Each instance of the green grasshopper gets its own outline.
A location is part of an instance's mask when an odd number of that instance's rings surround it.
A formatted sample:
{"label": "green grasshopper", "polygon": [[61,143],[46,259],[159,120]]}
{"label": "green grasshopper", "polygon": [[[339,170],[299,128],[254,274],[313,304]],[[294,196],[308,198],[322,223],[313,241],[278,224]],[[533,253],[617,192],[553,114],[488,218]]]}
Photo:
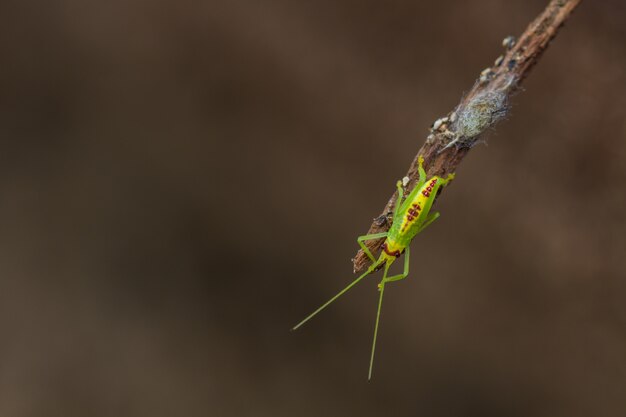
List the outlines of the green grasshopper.
{"label": "green grasshopper", "polygon": [[[406,199],[402,201],[404,192],[401,181],[397,181],[398,196],[395,206],[392,224],[388,232],[358,236],[357,241],[373,264],[365,272],[337,294],[295,326],[292,330],[296,330],[349,290],[368,275],[384,267],[383,277],[378,286],[380,292],[373,339],[368,376],[368,380],[371,379],[379,322],[385,284],[406,278],[409,272],[409,259],[410,253],[409,246],[414,237],[438,218],[440,214],[436,212],[430,213],[431,207],[441,187],[445,186],[454,178],[454,174],[450,174],[445,178],[434,176],[427,180],[425,171],[423,167],[424,160],[421,155],[418,159],[418,166],[419,178],[418,182]],[[364,241],[377,239],[386,238],[381,247],[382,251],[379,258],[375,258],[364,243]],[[391,264],[405,252],[403,273],[392,276],[387,276]]]}

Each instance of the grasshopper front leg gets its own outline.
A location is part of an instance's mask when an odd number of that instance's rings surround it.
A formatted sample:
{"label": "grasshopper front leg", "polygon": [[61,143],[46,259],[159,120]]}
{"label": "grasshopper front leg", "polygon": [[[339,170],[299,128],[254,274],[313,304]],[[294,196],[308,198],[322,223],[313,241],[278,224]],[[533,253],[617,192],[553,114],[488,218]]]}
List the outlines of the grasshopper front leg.
{"label": "grasshopper front leg", "polygon": [[376,262],[376,258],[374,257],[369,249],[363,242],[369,240],[373,240],[381,238],[387,237],[388,233],[389,232],[382,232],[380,233],[372,234],[360,236],[357,239],[358,244],[359,244],[363,251],[373,263]]}
{"label": "grasshopper front leg", "polygon": [[404,257],[405,255],[404,264],[404,269],[403,273],[389,277],[386,276],[386,271],[380,284],[378,286],[380,290],[384,284],[384,283],[402,280],[408,276],[409,272],[410,254],[410,249],[408,245],[405,250]]}

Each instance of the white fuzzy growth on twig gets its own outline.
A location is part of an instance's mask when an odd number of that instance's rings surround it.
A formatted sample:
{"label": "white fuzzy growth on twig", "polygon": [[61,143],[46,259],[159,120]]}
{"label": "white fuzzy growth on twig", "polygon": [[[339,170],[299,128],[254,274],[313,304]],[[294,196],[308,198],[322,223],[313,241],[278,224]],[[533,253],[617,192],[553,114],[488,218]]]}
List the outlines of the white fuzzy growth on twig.
{"label": "white fuzzy growth on twig", "polygon": [[487,129],[492,126],[505,116],[508,109],[508,95],[507,91],[497,90],[495,91],[488,91],[478,95],[465,105],[458,113],[458,117],[456,125],[456,134],[467,139],[475,138]]}
{"label": "white fuzzy growth on twig", "polygon": [[494,125],[500,120],[505,117],[509,109],[508,100],[510,93],[510,89],[516,80],[512,76],[503,88],[483,92],[475,96],[461,107],[455,110],[455,121],[452,127],[451,135],[447,135],[452,139],[440,150],[440,152],[454,145],[459,146],[472,147],[476,142],[481,134]]}

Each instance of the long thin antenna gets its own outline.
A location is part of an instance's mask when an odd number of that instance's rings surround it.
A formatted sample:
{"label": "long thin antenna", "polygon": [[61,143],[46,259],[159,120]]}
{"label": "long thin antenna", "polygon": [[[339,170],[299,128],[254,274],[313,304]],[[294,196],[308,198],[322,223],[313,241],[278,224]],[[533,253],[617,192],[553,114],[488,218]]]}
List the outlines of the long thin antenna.
{"label": "long thin antenna", "polygon": [[312,318],[346,292],[350,289],[366,276],[370,274],[375,271],[378,266],[382,262],[380,260],[370,266],[367,271],[356,279],[351,283],[332,298],[316,310],[295,326],[291,329],[292,331],[296,330]]}
{"label": "long thin antenna", "polygon": [[386,264],[383,279],[379,285],[380,291],[379,301],[378,306],[376,317],[374,333],[372,345],[371,355],[368,376],[368,381],[371,380],[374,358],[378,329],[384,291],[385,279],[387,275],[387,271],[389,267],[389,264]]}

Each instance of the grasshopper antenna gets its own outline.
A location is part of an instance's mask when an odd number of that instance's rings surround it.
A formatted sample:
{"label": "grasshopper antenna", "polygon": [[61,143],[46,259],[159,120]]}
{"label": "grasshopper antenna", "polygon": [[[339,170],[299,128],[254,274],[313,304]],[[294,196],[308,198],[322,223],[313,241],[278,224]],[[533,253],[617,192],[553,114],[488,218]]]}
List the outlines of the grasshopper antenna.
{"label": "grasshopper antenna", "polygon": [[375,271],[382,261],[382,258],[380,260],[371,265],[368,270],[356,279],[332,298],[316,310],[295,326],[290,330],[294,331],[296,330],[316,315],[333,302],[338,298],[349,290],[365,277]]}
{"label": "grasshopper antenna", "polygon": [[368,375],[368,381],[371,380],[374,358],[378,329],[384,291],[385,279],[387,275],[387,271],[389,267],[388,263],[385,268],[383,279],[379,285],[379,289],[380,293],[379,300],[376,317],[374,333],[370,361]]}

